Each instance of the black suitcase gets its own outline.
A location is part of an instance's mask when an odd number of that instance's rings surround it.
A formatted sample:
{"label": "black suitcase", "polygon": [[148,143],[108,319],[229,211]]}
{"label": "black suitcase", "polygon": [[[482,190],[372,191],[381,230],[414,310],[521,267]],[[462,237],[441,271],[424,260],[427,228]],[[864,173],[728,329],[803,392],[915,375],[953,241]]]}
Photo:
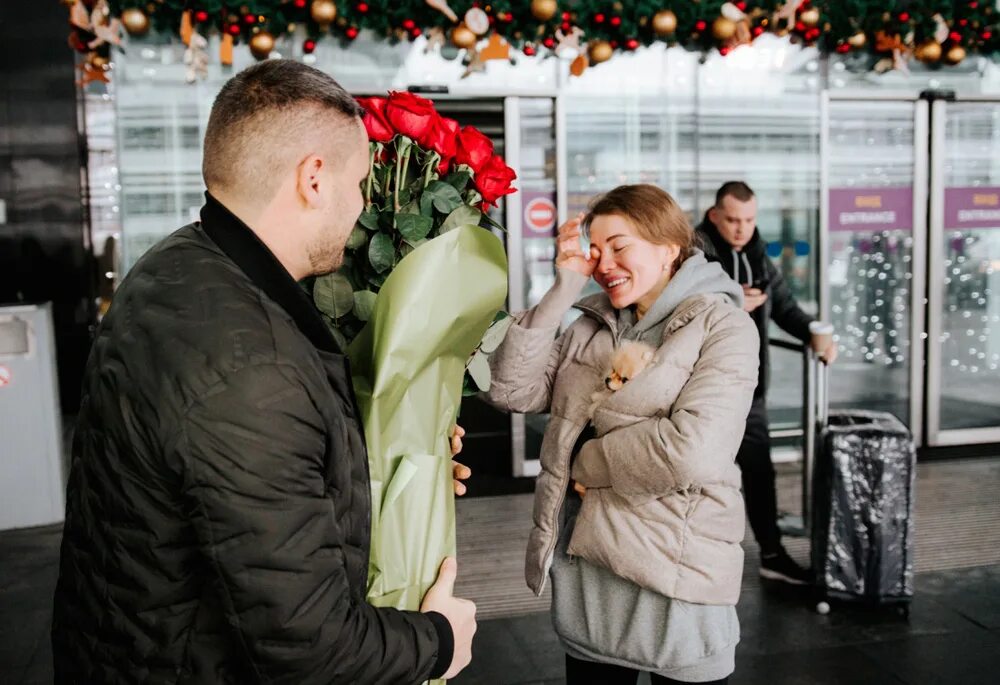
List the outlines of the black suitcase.
{"label": "black suitcase", "polygon": [[[877,604],[900,603],[902,613],[908,615],[908,604],[913,595],[914,544],[913,525],[913,507],[915,468],[915,449],[909,430],[893,414],[869,411],[845,411],[828,414],[822,411],[818,429],[812,485],[811,555],[818,590],[828,598]],[[823,614],[830,608],[822,603],[817,607]]]}

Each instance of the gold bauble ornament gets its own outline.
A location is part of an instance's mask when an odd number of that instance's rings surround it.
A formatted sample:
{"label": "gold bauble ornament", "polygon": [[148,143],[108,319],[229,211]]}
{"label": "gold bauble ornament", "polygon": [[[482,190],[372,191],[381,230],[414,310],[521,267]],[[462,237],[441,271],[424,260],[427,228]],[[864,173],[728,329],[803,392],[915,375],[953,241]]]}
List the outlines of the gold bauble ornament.
{"label": "gold bauble ornament", "polygon": [[932,64],[938,62],[941,58],[943,50],[941,44],[931,38],[919,44],[914,51],[914,55],[917,59],[926,64]]}
{"label": "gold bauble ornament", "polygon": [[122,24],[128,33],[133,36],[140,36],[146,34],[150,27],[150,22],[148,17],[142,10],[135,8],[130,8],[123,11],[121,17]]}
{"label": "gold bauble ornament", "polygon": [[664,36],[673,34],[677,28],[677,17],[671,10],[662,10],[654,15],[652,22],[653,29],[658,36]]}
{"label": "gold bauble ornament", "polygon": [[590,43],[588,50],[589,59],[592,64],[598,64],[609,60],[613,54],[613,49],[608,41],[599,40]]}
{"label": "gold bauble ornament", "polygon": [[471,49],[476,45],[478,38],[474,32],[463,24],[460,24],[453,29],[451,39],[453,44],[458,48]]}
{"label": "gold bauble ornament", "polygon": [[540,21],[547,21],[551,19],[556,15],[558,8],[556,0],[532,0],[530,8],[533,16]]}
{"label": "gold bauble ornament", "polygon": [[810,7],[800,13],[799,20],[809,28],[816,27],[820,21],[820,11],[814,7]]}
{"label": "gold bauble ornament", "polygon": [[328,25],[336,19],[337,15],[337,8],[335,3],[331,0],[314,0],[310,7],[310,16],[316,23],[322,26]]}
{"label": "gold bauble ornament", "polygon": [[962,62],[967,56],[966,50],[961,45],[956,45],[952,47],[945,53],[944,60],[948,65],[956,65]]}
{"label": "gold bauble ornament", "polygon": [[866,35],[863,31],[859,31],[852,35],[847,39],[847,43],[853,48],[858,49],[864,47],[867,41]]}
{"label": "gold bauble ornament", "polygon": [[255,58],[259,60],[264,60],[269,56],[275,45],[275,38],[271,33],[262,30],[252,36],[249,42],[250,51]]}
{"label": "gold bauble ornament", "polygon": [[712,28],[713,36],[720,41],[724,41],[728,40],[734,36],[737,28],[736,23],[726,17],[720,16],[713,21]]}

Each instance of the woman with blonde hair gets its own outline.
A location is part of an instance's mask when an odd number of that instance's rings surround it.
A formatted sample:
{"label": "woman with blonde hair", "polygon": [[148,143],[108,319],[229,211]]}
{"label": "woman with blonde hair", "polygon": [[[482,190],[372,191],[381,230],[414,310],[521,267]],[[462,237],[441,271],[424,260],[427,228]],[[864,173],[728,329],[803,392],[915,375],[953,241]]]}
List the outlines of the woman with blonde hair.
{"label": "woman with blonde hair", "polygon": [[[725,683],[732,672],[739,630],[735,607],[739,594],[743,562],[744,509],[735,457],[757,380],[758,336],[750,317],[741,309],[742,289],[695,247],[695,235],[684,213],[667,193],[653,185],[625,185],[595,200],[588,211],[559,227],[555,284],[536,307],[520,315],[492,359],[493,383],[488,398],[509,412],[550,413],[542,448],[531,535],[526,556],[526,582],[539,595],[548,575],[553,580],[553,624],[566,650],[567,682],[634,683],[640,670],[652,673],[652,683]],[[628,340],[643,343],[656,350],[649,366],[593,408],[592,395],[604,386],[613,352]],[[561,336],[558,327],[572,306],[583,313]],[[603,292],[574,303],[591,277]],[[581,234],[587,230],[591,249],[582,250]]]}

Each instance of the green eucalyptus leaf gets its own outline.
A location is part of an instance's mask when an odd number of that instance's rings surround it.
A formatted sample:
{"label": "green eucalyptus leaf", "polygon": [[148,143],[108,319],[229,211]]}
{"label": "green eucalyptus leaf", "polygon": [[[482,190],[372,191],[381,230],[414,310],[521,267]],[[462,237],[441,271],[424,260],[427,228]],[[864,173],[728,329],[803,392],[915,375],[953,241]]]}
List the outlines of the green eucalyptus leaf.
{"label": "green eucalyptus leaf", "polygon": [[387,235],[383,233],[378,233],[373,236],[369,245],[368,255],[371,266],[380,274],[390,269],[393,265],[395,247],[391,238]]}
{"label": "green eucalyptus leaf", "polygon": [[491,354],[498,348],[505,338],[508,331],[513,322],[513,317],[507,317],[496,322],[489,327],[483,337],[480,347],[480,351],[487,355]]}
{"label": "green eucalyptus leaf", "polygon": [[433,225],[433,219],[419,214],[396,214],[396,227],[405,240],[411,242],[423,239],[427,236]]}
{"label": "green eucalyptus leaf", "polygon": [[478,388],[482,391],[488,391],[491,384],[491,374],[487,356],[483,353],[477,352],[473,356],[467,366],[467,370]]}
{"label": "green eucalyptus leaf", "polygon": [[367,322],[371,317],[377,297],[376,293],[369,290],[362,290],[357,292],[353,293],[355,315],[362,321]]}
{"label": "green eucalyptus leaf", "polygon": [[347,249],[356,250],[364,246],[368,240],[368,235],[364,229],[356,225],[352,231],[345,246]]}
{"label": "green eucalyptus leaf", "polygon": [[468,205],[463,204],[458,207],[447,216],[440,229],[440,233],[444,233],[464,225],[478,225],[482,217],[482,213],[477,209]]}
{"label": "green eucalyptus leaf", "polygon": [[354,305],[353,289],[348,278],[338,271],[316,278],[313,288],[313,299],[318,309],[329,317],[336,319],[346,315],[353,309]]}

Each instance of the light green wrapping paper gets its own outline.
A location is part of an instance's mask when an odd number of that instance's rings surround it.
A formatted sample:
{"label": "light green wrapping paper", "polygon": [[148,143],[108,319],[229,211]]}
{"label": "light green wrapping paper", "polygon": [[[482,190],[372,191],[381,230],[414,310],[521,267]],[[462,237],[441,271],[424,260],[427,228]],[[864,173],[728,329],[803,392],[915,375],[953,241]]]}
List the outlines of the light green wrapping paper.
{"label": "light green wrapping paper", "polygon": [[372,488],[372,538],[367,597],[372,605],[418,611],[423,595],[434,582],[444,557],[456,554],[454,497],[449,436],[460,406],[465,365],[507,298],[507,262],[502,244],[490,231],[474,226],[464,226],[445,233],[424,244],[400,261],[380,290],[371,319],[349,348],[353,378],[365,429]]}

